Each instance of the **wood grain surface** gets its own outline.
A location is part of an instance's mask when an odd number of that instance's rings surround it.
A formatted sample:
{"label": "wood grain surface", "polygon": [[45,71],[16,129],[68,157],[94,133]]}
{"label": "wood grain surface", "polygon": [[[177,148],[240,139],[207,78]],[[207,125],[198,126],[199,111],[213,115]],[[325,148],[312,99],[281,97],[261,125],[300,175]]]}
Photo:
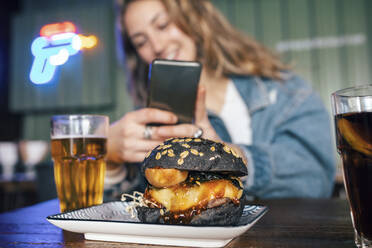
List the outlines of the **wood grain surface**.
{"label": "wood grain surface", "polygon": [[[355,247],[353,239],[353,231],[348,206],[346,200],[334,199],[280,199],[254,202],[270,207],[268,211],[250,230],[230,242],[226,247],[273,248],[281,247],[286,248],[294,247],[298,248],[317,247],[337,248],[350,247]],[[48,222],[45,217],[59,212],[57,200],[52,200],[28,207],[9,212],[0,214],[0,247],[28,247],[32,248],[37,247],[87,247],[91,248],[100,247],[108,248],[115,247],[160,247],[162,246],[107,242],[93,241],[85,240],[82,234],[73,233],[59,229]]]}

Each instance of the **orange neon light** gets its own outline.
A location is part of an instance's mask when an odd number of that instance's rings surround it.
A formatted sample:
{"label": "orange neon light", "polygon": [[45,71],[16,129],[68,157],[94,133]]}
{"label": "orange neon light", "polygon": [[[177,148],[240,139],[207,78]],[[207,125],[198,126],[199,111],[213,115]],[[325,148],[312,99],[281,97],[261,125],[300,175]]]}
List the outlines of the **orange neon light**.
{"label": "orange neon light", "polygon": [[62,33],[70,32],[75,33],[76,31],[76,27],[73,23],[69,22],[64,22],[60,23],[56,23],[48,24],[42,27],[40,31],[40,36],[49,37],[50,37],[55,34]]}
{"label": "orange neon light", "polygon": [[81,41],[81,49],[85,48],[89,48],[88,49],[93,47],[97,45],[98,41],[97,37],[93,35],[86,36],[79,34],[78,36],[80,37]]}

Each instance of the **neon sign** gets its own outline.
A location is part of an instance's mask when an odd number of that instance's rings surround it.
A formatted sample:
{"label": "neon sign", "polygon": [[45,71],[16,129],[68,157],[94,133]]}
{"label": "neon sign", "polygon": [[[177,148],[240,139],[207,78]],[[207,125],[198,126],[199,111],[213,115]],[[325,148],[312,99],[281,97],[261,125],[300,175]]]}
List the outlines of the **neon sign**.
{"label": "neon sign", "polygon": [[61,66],[67,62],[69,57],[74,55],[84,48],[93,48],[97,43],[97,39],[94,35],[86,36],[76,33],[76,26],[70,22],[65,22],[61,23],[55,23],[46,25],[41,28],[39,37],[38,37],[32,42],[31,49],[34,58],[29,77],[34,84],[45,84],[52,80],[56,70],[57,66]]}

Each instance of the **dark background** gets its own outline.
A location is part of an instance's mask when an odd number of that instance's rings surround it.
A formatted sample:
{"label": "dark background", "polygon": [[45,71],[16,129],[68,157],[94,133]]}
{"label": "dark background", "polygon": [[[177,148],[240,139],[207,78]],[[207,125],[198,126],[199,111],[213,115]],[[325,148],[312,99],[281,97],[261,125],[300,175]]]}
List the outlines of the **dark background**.
{"label": "dark background", "polygon": [[[2,121],[0,125],[0,140],[14,140],[21,139],[32,140],[49,140],[49,117],[57,113],[97,113],[109,115],[112,122],[118,119],[132,107],[131,100],[128,96],[125,84],[125,73],[115,25],[116,6],[119,1],[79,0],[67,0],[63,1],[53,0],[18,0],[4,2],[1,9],[0,64],[0,108]],[[368,12],[372,7],[372,2],[367,0],[211,0],[237,28],[254,37],[279,54],[284,61],[293,66],[294,70],[308,81],[321,96],[326,106],[330,111],[330,95],[333,91],[350,86],[369,83],[372,52],[372,18]],[[82,53],[81,68],[69,72],[69,62],[59,68],[60,80],[54,87],[32,87],[27,77],[31,64],[30,43],[42,25],[72,18],[82,29],[82,33],[98,35],[100,47]],[[88,12],[94,12],[93,18]],[[73,16],[77,13],[78,18]]]}
{"label": "dark background", "polygon": [[20,139],[20,134],[22,119],[22,115],[16,113],[12,113],[9,109],[9,94],[8,96],[10,79],[9,72],[10,49],[11,43],[11,34],[10,30],[11,26],[11,19],[12,15],[20,10],[19,0],[15,0],[13,1],[3,1],[2,5],[0,9],[0,43],[0,114],[1,118],[0,125],[0,141],[16,140]]}

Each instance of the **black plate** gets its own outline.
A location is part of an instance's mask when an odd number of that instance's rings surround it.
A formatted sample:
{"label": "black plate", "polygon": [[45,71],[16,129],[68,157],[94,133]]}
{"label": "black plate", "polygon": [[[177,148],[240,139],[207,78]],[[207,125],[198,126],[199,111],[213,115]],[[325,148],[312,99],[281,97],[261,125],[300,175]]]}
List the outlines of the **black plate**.
{"label": "black plate", "polygon": [[[53,215],[47,217],[47,219],[52,220],[63,220],[86,221],[96,221],[111,222],[132,223],[136,223],[143,224],[137,219],[135,208],[131,208],[135,211],[132,212],[128,209],[132,206],[131,202],[126,202],[117,201],[113,202],[110,202],[99,205],[67,212]],[[268,210],[266,206],[254,205],[245,205],[242,216],[236,226],[243,226],[252,223],[264,214]],[[170,225],[168,224],[153,224],[156,225]]]}

